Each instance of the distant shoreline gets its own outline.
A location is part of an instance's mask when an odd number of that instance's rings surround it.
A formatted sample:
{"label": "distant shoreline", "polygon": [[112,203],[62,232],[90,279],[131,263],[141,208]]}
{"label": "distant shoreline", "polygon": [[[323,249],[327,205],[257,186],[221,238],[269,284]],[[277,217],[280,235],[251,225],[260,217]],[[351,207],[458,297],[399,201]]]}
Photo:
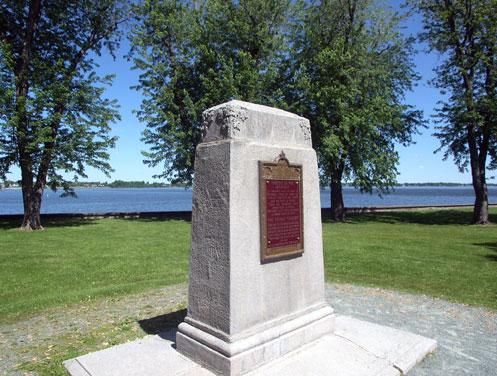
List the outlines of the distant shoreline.
{"label": "distant shoreline", "polygon": [[[155,188],[160,189],[162,188],[167,189],[176,189],[180,188],[189,189],[192,187],[183,186],[167,185],[158,185],[154,184],[144,185],[115,186],[108,184],[103,184],[101,185],[85,185],[71,186],[72,189],[79,189],[83,188],[88,189],[138,189],[144,188],[145,189]],[[410,187],[444,187],[448,188],[455,187],[472,187],[472,183],[401,183],[394,186],[393,185],[393,189],[397,188]],[[4,187],[0,186],[0,190],[19,190],[22,188],[18,186],[12,187]],[[487,183],[487,187],[497,187],[497,183]],[[342,186],[350,188],[354,188],[354,186],[350,184],[345,184]],[[330,189],[326,185],[325,187],[321,187],[321,189],[326,190]],[[62,188],[58,188],[58,190],[62,190]],[[50,190],[47,187],[46,190]]]}
{"label": "distant shoreline", "polygon": [[[72,186],[74,187],[70,187],[75,190],[84,188],[85,189],[152,189],[150,188],[157,189],[188,189],[191,187],[175,186],[160,186],[162,187],[152,186],[149,187],[145,186],[140,186],[132,187],[134,186],[126,187],[122,187],[100,186]],[[0,187],[0,191],[5,190],[21,190],[21,187]],[[63,189],[58,187],[57,191],[63,191]],[[51,191],[50,187],[45,189],[47,191]]]}
{"label": "distant shoreline", "polygon": [[[90,219],[113,218],[159,218],[164,219],[191,220],[192,210],[186,211],[172,211],[128,212],[87,213],[42,213],[41,215],[44,220],[67,219]],[[376,213],[402,211],[437,210],[471,209],[474,206],[470,204],[462,204],[460,205],[426,205],[404,206],[383,206],[361,207],[346,207],[345,210],[347,214],[355,214]],[[0,214],[0,220],[22,220],[23,214]],[[321,214],[323,219],[327,219],[331,218],[331,208],[321,208]],[[489,208],[497,207],[497,204],[489,204]]]}

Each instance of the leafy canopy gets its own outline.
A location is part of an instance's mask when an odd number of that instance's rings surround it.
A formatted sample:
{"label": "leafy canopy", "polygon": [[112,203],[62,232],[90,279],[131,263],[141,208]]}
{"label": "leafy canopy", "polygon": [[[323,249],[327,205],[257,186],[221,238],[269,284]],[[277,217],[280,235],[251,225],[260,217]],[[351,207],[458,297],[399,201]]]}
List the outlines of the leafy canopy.
{"label": "leafy canopy", "polygon": [[[112,0],[82,0],[76,1],[58,0],[24,1],[5,0],[0,3],[0,179],[15,165],[21,166],[27,177],[35,180],[43,187],[46,181],[54,189],[58,186],[68,187],[65,176],[86,177],[85,166],[91,166],[107,173],[111,171],[107,149],[114,146],[116,138],[109,135],[110,124],[119,118],[116,102],[103,96],[105,87],[111,83],[112,76],[101,77],[95,73],[96,66],[95,59],[105,47],[113,53],[118,44],[117,28],[124,16],[126,6]],[[28,49],[24,48],[31,34],[32,38]]]}
{"label": "leafy canopy", "polygon": [[311,2],[300,25],[296,30],[296,83],[290,94],[294,107],[311,121],[314,146],[317,150],[324,183],[335,181],[338,185],[343,180],[351,182],[362,190],[370,193],[375,186],[381,192],[388,190],[396,181],[398,157],[395,147],[397,143],[406,145],[412,141],[412,135],[422,123],[421,113],[404,103],[404,94],[411,89],[418,77],[412,68],[413,40],[402,35],[398,27],[402,17],[375,1],[361,0],[331,0]]}
{"label": "leafy canopy", "polygon": [[[486,169],[497,169],[497,163],[497,0],[478,0],[424,1],[410,1],[424,16],[424,29],[420,39],[427,41],[431,50],[439,51],[442,58],[436,70],[436,77],[433,81],[434,85],[447,95],[447,99],[440,102],[437,111],[438,126],[435,134],[441,141],[440,150],[444,150],[444,159],[452,157],[461,171],[467,170],[473,152],[475,162],[480,159],[483,176]],[[485,161],[488,153],[489,160]]]}
{"label": "leafy canopy", "polygon": [[146,0],[134,9],[140,20],[132,35],[132,54],[136,68],[142,71],[137,89],[143,93],[144,99],[138,112],[139,119],[147,124],[142,140],[151,147],[144,155],[146,164],[150,166],[163,165],[164,171],[159,176],[170,180],[174,183],[181,182],[191,184],[195,149],[201,138],[202,121],[201,114],[205,109],[231,99],[240,99],[265,104],[272,104],[283,95],[279,82],[279,67],[285,59],[287,24],[293,9],[291,0],[242,0],[238,1],[210,0],[198,1]]}

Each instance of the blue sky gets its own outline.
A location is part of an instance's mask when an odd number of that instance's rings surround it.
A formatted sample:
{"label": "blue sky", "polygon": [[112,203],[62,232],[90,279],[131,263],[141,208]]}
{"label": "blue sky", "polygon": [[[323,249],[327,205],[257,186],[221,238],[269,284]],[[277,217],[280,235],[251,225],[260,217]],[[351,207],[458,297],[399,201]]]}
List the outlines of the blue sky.
{"label": "blue sky", "polygon": [[[439,140],[432,135],[435,130],[435,125],[432,117],[438,101],[442,98],[438,90],[432,87],[429,82],[434,76],[433,70],[441,61],[441,56],[435,52],[429,52],[426,45],[417,43],[417,55],[414,57],[415,69],[422,77],[412,92],[406,94],[406,103],[410,104],[423,111],[425,119],[428,121],[427,128],[421,130],[421,134],[414,137],[415,144],[405,147],[399,146],[400,163],[398,168],[399,172],[398,182],[450,182],[471,183],[471,176],[469,172],[461,173],[450,158],[443,162],[443,152],[434,153],[440,146]],[[422,18],[418,15],[414,15],[406,21],[404,33],[414,35],[422,30]],[[398,4],[395,0],[390,4]]]}
{"label": "blue sky", "polygon": [[[116,147],[110,151],[110,162],[115,171],[110,179],[100,172],[92,169],[87,171],[89,181],[135,180],[153,181],[152,176],[160,172],[159,168],[152,169],[142,163],[143,158],[141,152],[147,148],[140,140],[145,125],[139,122],[133,113],[140,105],[142,98],[140,93],[130,88],[138,82],[138,72],[131,69],[132,64],[123,57],[129,52],[127,44],[124,40],[115,60],[105,53],[98,60],[100,65],[99,74],[115,73],[116,77],[113,85],[107,89],[106,95],[119,101],[122,120],[112,126],[112,133],[119,137]],[[439,56],[434,53],[426,53],[426,46],[418,45],[418,52],[415,58],[416,70],[423,76],[417,87],[406,96],[406,102],[424,111],[425,118],[429,119],[428,128],[422,130],[422,134],[414,136],[416,144],[406,147],[399,146],[400,161],[398,181],[402,183],[409,182],[448,182],[471,183],[471,177],[469,173],[461,174],[451,160],[442,161],[442,153],[433,154],[439,145],[439,141],[433,136],[434,126],[431,116],[440,96],[437,90],[430,86],[428,82],[433,76],[433,69],[439,61]],[[406,33],[417,33],[421,27],[421,21],[419,17],[410,19],[406,24]],[[19,172],[14,169],[8,178],[19,179]]]}

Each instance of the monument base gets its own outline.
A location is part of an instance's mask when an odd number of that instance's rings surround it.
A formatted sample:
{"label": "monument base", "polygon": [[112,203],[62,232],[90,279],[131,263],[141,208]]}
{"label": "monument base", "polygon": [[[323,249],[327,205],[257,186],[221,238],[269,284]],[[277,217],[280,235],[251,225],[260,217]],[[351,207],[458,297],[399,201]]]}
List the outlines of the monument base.
{"label": "monument base", "polygon": [[244,374],[256,368],[281,357],[332,332],[334,328],[334,317],[332,308],[324,303],[310,307],[304,311],[296,314],[268,322],[245,333],[230,337],[187,317],[184,322],[179,325],[176,340],[177,350],[203,366],[217,373],[224,375],[237,375]]}
{"label": "monument base", "polygon": [[[334,332],[326,335],[248,373],[251,376],[309,375],[316,376],[399,376],[406,374],[429,353],[436,349],[436,341],[411,333],[338,315],[334,321]],[[138,375],[157,376],[215,376],[214,373],[176,351],[174,341],[176,329],[156,335],[150,335],[140,339],[65,361],[64,365],[71,376],[134,376]]]}

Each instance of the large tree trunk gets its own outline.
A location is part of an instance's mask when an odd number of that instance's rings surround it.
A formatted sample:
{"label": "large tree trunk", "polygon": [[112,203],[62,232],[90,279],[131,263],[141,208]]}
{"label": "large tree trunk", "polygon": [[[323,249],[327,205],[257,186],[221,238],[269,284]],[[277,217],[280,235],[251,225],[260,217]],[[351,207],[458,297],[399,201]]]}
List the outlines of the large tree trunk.
{"label": "large tree trunk", "polygon": [[487,185],[483,183],[483,188],[481,189],[475,190],[475,197],[476,195],[473,213],[473,224],[489,224],[488,213],[489,215],[488,208],[488,196]]}
{"label": "large tree trunk", "polygon": [[330,185],[331,195],[331,212],[332,220],[337,221],[345,221],[345,210],[343,198],[342,185],[341,181],[332,181]]}
{"label": "large tree trunk", "polygon": [[42,230],[41,219],[40,215],[41,203],[43,194],[43,190],[26,187],[26,190],[23,185],[22,191],[24,206],[24,215],[23,222],[20,229],[27,231],[38,230]]}
{"label": "large tree trunk", "polygon": [[470,155],[470,162],[472,178],[472,183],[475,194],[475,200],[472,223],[475,224],[489,224],[488,213],[488,191],[486,181],[486,161],[489,137],[488,130],[486,129],[483,136],[483,140],[480,144],[480,150],[478,150],[477,141],[477,137],[475,136],[474,127],[470,126],[468,129],[468,144]]}
{"label": "large tree trunk", "polygon": [[337,221],[345,221],[345,210],[343,198],[342,185],[342,179],[344,164],[339,162],[338,166],[333,166],[331,169],[331,181],[330,185],[331,197],[331,212],[332,220]]}
{"label": "large tree trunk", "polygon": [[[479,148],[478,163],[471,163],[472,170],[473,184],[475,195],[475,201],[473,213],[473,224],[485,224],[489,223],[488,196],[488,191],[486,181],[486,161],[488,153],[490,141],[491,130],[493,126],[494,119],[490,111],[486,111],[484,117],[484,123]],[[485,86],[485,90],[490,103],[495,103],[495,93],[496,85],[495,74],[494,52],[493,48],[489,48],[487,55]]]}
{"label": "large tree trunk", "polygon": [[475,201],[474,205],[472,223],[475,224],[488,224],[489,222],[488,213],[489,215],[488,204],[488,191],[485,176],[485,171],[480,169],[480,166],[472,167],[472,178],[473,186],[475,194]]}

